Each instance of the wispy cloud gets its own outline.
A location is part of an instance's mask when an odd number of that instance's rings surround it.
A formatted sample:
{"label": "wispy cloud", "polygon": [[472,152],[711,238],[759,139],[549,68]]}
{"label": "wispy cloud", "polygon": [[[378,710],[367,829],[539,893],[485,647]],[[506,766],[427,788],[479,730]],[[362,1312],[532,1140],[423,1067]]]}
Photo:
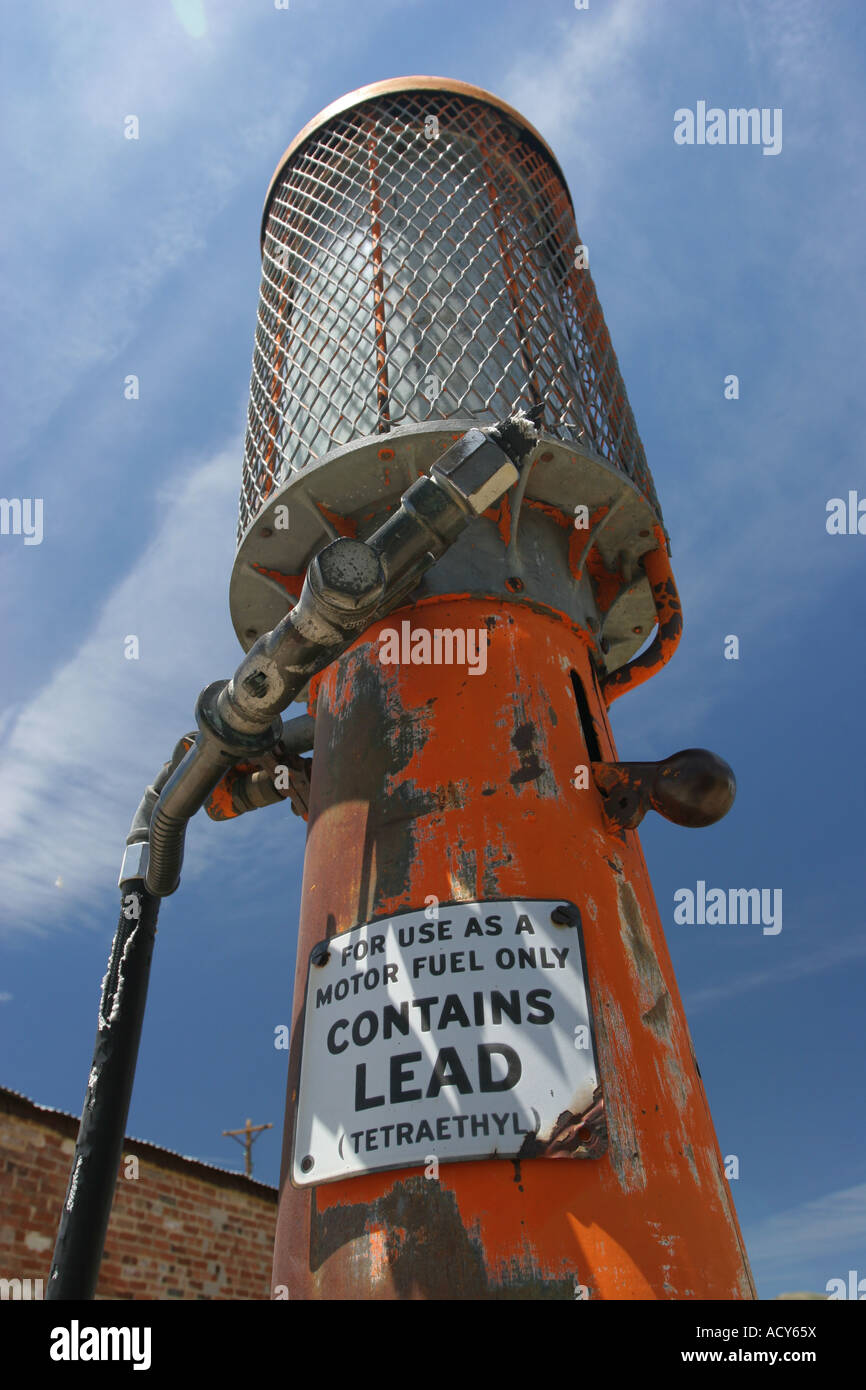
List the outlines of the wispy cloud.
{"label": "wispy cloud", "polygon": [[866,1182],[846,1189],[837,1191],[760,1221],[750,1228],[747,1224],[744,1234],[751,1262],[762,1269],[765,1276],[786,1272],[794,1266],[817,1261],[827,1262],[827,1279],[844,1276],[848,1270],[841,1268],[841,1258],[850,1255],[863,1260],[866,1249]]}
{"label": "wispy cloud", "polygon": [[[261,17],[241,6],[214,6],[206,37],[194,40],[168,6],[147,9],[131,43],[128,15],[105,0],[90,7],[85,25],[73,12],[36,6],[29,20],[40,63],[7,90],[4,100],[17,111],[0,142],[17,216],[0,237],[16,268],[6,288],[5,319],[17,351],[6,372],[8,449],[14,451],[45,431],[46,422],[89,370],[114,359],[139,331],[147,308],[172,271],[202,255],[209,231],[241,181],[261,164],[262,175],[281,149],[308,86],[300,59],[289,51],[284,78],[289,95],[266,112],[251,108],[245,86],[232,79],[238,50]],[[140,139],[124,139],[123,121],[130,113],[140,120]],[[212,90],[220,89],[220,111],[212,111]],[[63,104],[64,120],[58,124],[58,103]]]}
{"label": "wispy cloud", "polygon": [[[74,655],[12,719],[0,758],[0,925],[4,930],[53,928],[92,916],[94,895],[114,885],[129,824],[141,794],[180,736],[194,726],[193,711],[196,693],[212,680],[232,673],[241,655],[230,624],[225,597],[225,577],[230,564],[241,440],[192,471],[167,502],[162,525],[151,545],[106,600],[94,625]],[[131,634],[139,637],[139,660],[126,660],[123,640]],[[207,853],[219,851],[219,842],[208,841]]]}
{"label": "wispy cloud", "polygon": [[819,974],[866,958],[866,939],[860,938],[837,943],[766,970],[754,972],[734,979],[722,985],[711,986],[688,993],[688,1011],[690,1015],[705,1011],[722,1002],[764,988],[778,988],[794,980]]}
{"label": "wispy cloud", "polygon": [[[572,180],[578,225],[589,237],[591,258],[616,246],[617,275],[597,282],[628,384],[629,352],[653,390],[657,429],[673,444],[668,456],[649,454],[672,539],[674,569],[683,598],[686,624],[718,628],[719,661],[722,635],[733,630],[752,652],[770,647],[791,615],[792,593],[814,604],[853,567],[854,555],[826,537],[824,503],[862,473],[856,438],[827,441],[827,427],[848,417],[851,384],[866,372],[862,330],[866,295],[859,267],[864,198],[862,178],[850,176],[854,145],[847,133],[863,113],[862,82],[846,51],[844,32],[806,0],[776,0],[758,8],[742,3],[724,25],[724,41],[751,63],[731,61],[729,77],[712,71],[699,28],[674,15],[680,43],[674,62],[657,50],[662,37],[649,6],[621,0],[598,11],[574,12],[557,20],[554,46],[547,24],[535,47],[523,46],[502,90],[546,135]],[[780,159],[752,159],[753,150],[673,150],[673,110],[698,98],[785,107],[785,143]],[[741,396],[719,417],[724,372],[741,373]],[[716,703],[727,685],[719,680],[695,693],[704,714]],[[657,203],[644,175],[648,163],[657,170],[663,195]],[[681,692],[674,677],[664,678],[673,709]],[[827,73],[834,73],[834,102],[827,103]],[[625,700],[614,718],[630,725]],[[803,187],[821,190],[803,206]],[[617,331],[620,314],[631,341]],[[713,90],[694,89],[712,77]],[[645,200],[634,207],[635,187]]]}
{"label": "wispy cloud", "polygon": [[631,129],[639,141],[645,137],[642,111],[647,95],[641,72],[642,47],[653,18],[641,0],[615,0],[592,14],[571,10],[555,20],[546,17],[536,53],[532,51],[531,30],[520,45],[520,55],[505,74],[500,94],[534,124],[560,158],[571,155],[586,181],[579,190],[578,219],[590,215],[606,181],[605,170],[615,179],[616,171],[611,167],[610,146],[617,143],[619,133]]}

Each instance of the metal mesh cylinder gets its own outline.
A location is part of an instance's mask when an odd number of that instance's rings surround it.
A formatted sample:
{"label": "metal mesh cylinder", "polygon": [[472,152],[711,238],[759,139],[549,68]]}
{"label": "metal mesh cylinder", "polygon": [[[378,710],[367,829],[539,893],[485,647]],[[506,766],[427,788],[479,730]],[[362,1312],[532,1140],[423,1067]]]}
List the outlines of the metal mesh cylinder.
{"label": "metal mesh cylinder", "polygon": [[265,212],[262,274],[240,503],[239,540],[276,487],[335,447],[410,423],[457,417],[491,423],[518,408],[536,408],[536,420],[547,434],[584,444],[628,475],[658,511],[654,488],[590,272],[585,269],[569,194],[558,166],[539,136],[501,102],[462,84],[408,78],[363,89],[313,122],[291,147],[273,182]]}

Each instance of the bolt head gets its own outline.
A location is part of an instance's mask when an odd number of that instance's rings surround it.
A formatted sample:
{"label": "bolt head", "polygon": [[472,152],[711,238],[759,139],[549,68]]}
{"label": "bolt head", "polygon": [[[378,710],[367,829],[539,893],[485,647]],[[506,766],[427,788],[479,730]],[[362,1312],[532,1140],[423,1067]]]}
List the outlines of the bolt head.
{"label": "bolt head", "polygon": [[371,612],[381,603],[385,587],[385,578],[379,558],[365,543],[348,538],[340,538],[324,548],[311,562],[308,573],[311,586],[318,597],[342,613],[350,614]]}
{"label": "bolt head", "polygon": [[554,908],[551,913],[551,920],[556,926],[575,927],[581,925],[581,915],[579,910],[574,904],[564,903]]}

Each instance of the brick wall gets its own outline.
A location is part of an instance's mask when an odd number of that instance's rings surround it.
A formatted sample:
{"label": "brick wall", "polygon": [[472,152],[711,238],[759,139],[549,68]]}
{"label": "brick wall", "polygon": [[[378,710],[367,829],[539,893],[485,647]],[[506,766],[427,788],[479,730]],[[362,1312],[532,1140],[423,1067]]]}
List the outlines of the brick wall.
{"label": "brick wall", "polygon": [[[100,1299],[269,1300],[277,1194],[276,1189],[137,1140],[126,1140],[96,1297]],[[78,1118],[39,1106],[16,1093],[0,1087],[0,1278],[47,1280],[78,1127]]]}

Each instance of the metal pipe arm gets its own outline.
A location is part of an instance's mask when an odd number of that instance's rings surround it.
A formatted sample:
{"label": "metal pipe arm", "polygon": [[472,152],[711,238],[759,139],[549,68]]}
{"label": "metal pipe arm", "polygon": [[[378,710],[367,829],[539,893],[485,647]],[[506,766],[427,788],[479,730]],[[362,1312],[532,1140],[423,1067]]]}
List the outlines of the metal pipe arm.
{"label": "metal pipe arm", "polygon": [[520,413],[489,429],[470,429],[431,468],[428,475],[409,486],[398,510],[365,542],[342,537],[328,545],[311,560],[298,602],[280,623],[253,645],[230,681],[216,682],[201,693],[196,711],[199,729],[193,745],[163,787],[151,818],[146,883],[148,892],[160,897],[174,893],[179,883],[186,825],[235,762],[260,757],[274,748],[282,729],[280,715],[311,677],[340,655],[375,618],[387,613],[453,543],[469,523],[492,505],[518,480],[520,466],[537,441],[537,429],[528,417]]}

